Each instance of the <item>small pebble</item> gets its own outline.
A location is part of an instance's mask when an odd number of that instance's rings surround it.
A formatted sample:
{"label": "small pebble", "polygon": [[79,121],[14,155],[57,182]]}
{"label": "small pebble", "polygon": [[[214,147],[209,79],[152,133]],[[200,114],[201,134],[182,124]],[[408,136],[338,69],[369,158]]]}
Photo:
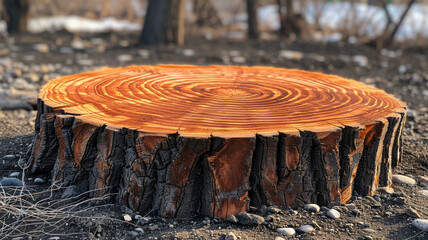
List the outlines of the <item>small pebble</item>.
{"label": "small pebble", "polygon": [[23,186],[23,184],[21,180],[14,178],[4,178],[0,181],[0,185],[4,186],[4,187],[8,186],[12,186],[17,187]]}
{"label": "small pebble", "polygon": [[354,226],[353,223],[347,223],[346,222],[345,227],[350,228],[352,228]]}
{"label": "small pebble", "polygon": [[414,180],[414,179],[403,175],[397,174],[396,174],[392,176],[392,181],[395,183],[409,185],[414,186],[412,185],[416,185],[416,180]]}
{"label": "small pebble", "polygon": [[280,213],[281,211],[281,209],[278,209],[280,208],[273,206],[269,206],[267,210],[272,213]]}
{"label": "small pebble", "polygon": [[297,230],[297,232],[304,233],[308,233],[313,231],[316,229],[313,226],[309,225],[304,225],[300,227]]}
{"label": "small pebble", "polygon": [[131,221],[132,221],[132,217],[128,214],[124,214],[123,217],[124,221],[128,222]]}
{"label": "small pebble", "polygon": [[287,236],[293,236],[297,233],[296,232],[293,228],[277,228],[276,230],[277,232]]}
{"label": "small pebble", "polygon": [[135,231],[128,231],[128,234],[132,236],[133,237],[135,237],[139,235],[139,233]]}
{"label": "small pebble", "polygon": [[15,160],[15,155],[5,155],[3,158],[3,160],[8,161]]}
{"label": "small pebble", "polygon": [[226,234],[224,239],[227,240],[237,240],[238,239],[234,233],[232,232],[230,232]]}
{"label": "small pebble", "polygon": [[394,189],[390,187],[381,187],[377,190],[381,193],[384,194],[390,194],[394,193]]}
{"label": "small pebble", "polygon": [[193,49],[183,49],[182,54],[185,56],[189,57],[194,56],[195,52]]}
{"label": "small pebble", "polygon": [[13,172],[8,176],[11,177],[18,177],[20,174],[20,172]]}
{"label": "small pebble", "polygon": [[405,214],[410,217],[416,218],[420,218],[420,214],[414,209],[410,207],[405,210]]}
{"label": "small pebble", "polygon": [[46,181],[41,178],[35,178],[34,181],[34,183],[39,184],[41,184],[46,183],[44,182]]}
{"label": "small pebble", "polygon": [[416,219],[412,221],[411,225],[422,231],[428,231],[428,220],[426,219]]}
{"label": "small pebble", "polygon": [[338,211],[334,209],[329,209],[331,210],[327,211],[326,215],[331,218],[333,219],[337,219],[340,218],[340,212],[338,212]]}
{"label": "small pebble", "polygon": [[232,215],[225,220],[231,223],[235,223],[234,224],[238,223],[238,220],[236,216]]}
{"label": "small pebble", "polygon": [[428,177],[424,176],[420,176],[418,179],[419,185],[423,187],[428,187]]}
{"label": "small pebble", "polygon": [[264,222],[264,218],[255,214],[247,213],[239,213],[235,216],[238,218],[240,224],[245,225],[259,225],[263,223]]}
{"label": "small pebble", "polygon": [[426,197],[428,197],[428,190],[423,190],[419,191],[420,194]]}
{"label": "small pebble", "polygon": [[150,225],[149,228],[152,232],[153,231],[159,229],[159,226],[156,224],[152,225]]}
{"label": "small pebble", "polygon": [[137,232],[139,232],[141,234],[145,233],[143,232],[145,231],[141,228],[137,228],[133,229]]}
{"label": "small pebble", "polygon": [[315,212],[315,213],[320,211],[320,207],[316,204],[306,204],[304,207],[304,209],[308,211],[309,212]]}
{"label": "small pebble", "polygon": [[363,231],[369,234],[373,234],[377,232],[376,231],[372,229],[368,228],[365,228]]}
{"label": "small pebble", "polygon": [[275,238],[274,240],[286,240],[283,238],[278,236],[276,237]]}

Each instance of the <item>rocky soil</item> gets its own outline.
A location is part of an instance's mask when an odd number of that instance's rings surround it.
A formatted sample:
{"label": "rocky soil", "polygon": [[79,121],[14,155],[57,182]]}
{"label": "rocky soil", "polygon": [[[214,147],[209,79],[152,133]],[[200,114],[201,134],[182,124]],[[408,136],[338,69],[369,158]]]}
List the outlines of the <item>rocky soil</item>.
{"label": "rocky soil", "polygon": [[[0,205],[0,239],[11,239],[18,236],[24,239],[227,239],[356,239],[428,239],[428,223],[421,220],[428,219],[428,109],[428,49],[384,50],[377,52],[372,48],[339,43],[321,43],[266,41],[229,42],[221,39],[208,41],[203,39],[189,37],[184,46],[165,45],[149,47],[133,47],[136,35],[106,34],[74,36],[64,32],[55,34],[21,35],[0,39],[0,174],[3,178],[0,183],[6,191],[1,191]],[[382,189],[373,197],[354,196],[348,204],[330,209],[313,205],[300,209],[270,206],[250,210],[250,214],[241,214],[226,220],[199,218],[185,220],[165,219],[150,215],[141,216],[123,207],[105,203],[99,199],[93,200],[78,197],[69,198],[80,194],[72,189],[58,189],[50,184],[48,175],[33,176],[24,175],[18,163],[25,155],[33,133],[35,114],[34,108],[38,89],[51,79],[64,75],[87,71],[106,66],[121,66],[137,64],[167,64],[165,63],[207,65],[266,65],[323,72],[352,78],[383,89],[408,103],[409,109],[404,138],[404,150],[403,161],[396,171],[393,186],[387,189]],[[26,190],[21,192],[7,185],[17,186],[24,184]]]}

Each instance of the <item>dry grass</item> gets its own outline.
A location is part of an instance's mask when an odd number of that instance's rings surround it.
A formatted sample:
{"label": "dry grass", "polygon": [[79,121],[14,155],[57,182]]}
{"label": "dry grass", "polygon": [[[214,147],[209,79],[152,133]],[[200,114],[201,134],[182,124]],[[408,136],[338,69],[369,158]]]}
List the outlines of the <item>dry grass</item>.
{"label": "dry grass", "polygon": [[[71,199],[58,199],[56,196],[62,188],[54,184],[46,190],[37,192],[28,188],[24,185],[23,187],[4,187],[0,186],[0,239],[9,239],[14,237],[27,236],[31,236],[35,237],[55,234],[56,236],[60,235],[57,230],[64,232],[64,228],[71,222],[78,218],[89,218],[87,213],[102,206],[91,206],[91,202],[105,200],[108,196],[98,198],[86,199],[83,197],[88,193],[84,193]],[[74,233],[67,233],[68,236]]]}

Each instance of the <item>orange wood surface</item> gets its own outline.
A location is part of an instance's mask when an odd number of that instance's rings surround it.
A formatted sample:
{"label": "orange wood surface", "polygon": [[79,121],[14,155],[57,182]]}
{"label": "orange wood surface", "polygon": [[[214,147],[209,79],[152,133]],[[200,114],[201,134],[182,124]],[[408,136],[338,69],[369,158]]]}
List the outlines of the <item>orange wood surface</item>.
{"label": "orange wood surface", "polygon": [[291,69],[284,69],[269,67],[203,66],[186,66],[163,65],[159,66],[135,66],[108,69],[62,77],[51,81],[42,88],[39,97],[46,105],[69,114],[76,114],[82,121],[98,125],[106,125],[112,128],[122,128],[135,129],[141,132],[155,135],[179,133],[181,136],[201,138],[215,136],[227,138],[238,137],[252,137],[256,134],[268,136],[280,133],[294,134],[300,131],[327,132],[346,126],[358,127],[370,122],[405,112],[406,104],[382,91],[356,81],[336,76]]}

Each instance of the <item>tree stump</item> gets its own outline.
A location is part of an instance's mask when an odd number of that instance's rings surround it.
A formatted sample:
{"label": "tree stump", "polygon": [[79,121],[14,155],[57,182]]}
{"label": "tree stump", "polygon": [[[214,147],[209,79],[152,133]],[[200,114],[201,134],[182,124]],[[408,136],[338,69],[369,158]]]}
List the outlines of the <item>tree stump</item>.
{"label": "tree stump", "polygon": [[50,82],[42,88],[39,97],[34,139],[28,161],[32,173],[51,172],[52,180],[61,182],[64,186],[75,185],[89,192],[90,197],[112,194],[114,200],[142,213],[153,212],[165,217],[189,218],[198,215],[223,218],[248,210],[249,206],[274,205],[300,206],[310,202],[328,206],[347,202],[353,194],[372,195],[379,186],[391,186],[391,171],[400,161],[406,104],[382,91],[353,80],[325,74],[267,67],[237,67],[215,66],[205,67],[168,65],[164,66],[135,66],[97,71],[62,77]]}

